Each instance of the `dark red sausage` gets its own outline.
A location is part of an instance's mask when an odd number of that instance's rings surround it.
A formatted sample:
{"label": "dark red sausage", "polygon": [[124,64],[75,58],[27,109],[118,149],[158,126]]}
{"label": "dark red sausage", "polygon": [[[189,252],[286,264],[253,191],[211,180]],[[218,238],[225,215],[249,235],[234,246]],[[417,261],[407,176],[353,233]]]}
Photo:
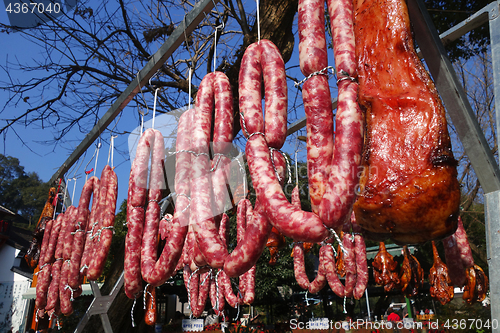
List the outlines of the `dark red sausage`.
{"label": "dark red sausage", "polygon": [[129,181],[129,186],[127,204],[127,224],[128,230],[125,243],[124,278],[124,286],[126,295],[130,298],[135,298],[137,294],[142,291],[142,281],[140,269],[141,257],[140,257],[145,214],[144,208],[146,204],[148,165],[151,145],[154,141],[155,131],[152,129],[148,129],[142,135],[137,146],[136,155],[131,170]]}
{"label": "dark red sausage", "polygon": [[89,217],[87,225],[86,232],[85,243],[80,265],[80,278],[86,276],[91,257],[93,253],[93,239],[94,233],[97,229],[99,211],[98,213],[99,201],[99,196],[100,180],[96,179],[94,183],[93,192],[92,206]]}
{"label": "dark red sausage", "polygon": [[326,273],[324,264],[325,262],[325,252],[329,246],[328,245],[320,247],[319,260],[318,271],[316,276],[314,280],[310,283],[309,288],[309,292],[314,294],[320,291],[327,283]]}
{"label": "dark red sausage", "polygon": [[465,230],[460,215],[458,221],[458,225],[457,229],[455,233],[455,237],[461,260],[462,260],[464,268],[469,268],[474,266],[474,260],[472,256],[472,252],[468,241],[466,232]]}
{"label": "dark red sausage", "polygon": [[358,299],[362,298],[367,286],[369,277],[368,272],[366,252],[366,248],[364,240],[361,234],[357,233],[355,236],[356,274],[357,279],[353,293],[354,298]]}
{"label": "dark red sausage", "polygon": [[77,229],[76,229],[73,242],[74,242],[71,254],[71,264],[68,274],[68,283],[73,289],[77,288],[80,283],[80,269],[86,238],[87,225],[90,213],[89,207],[91,196],[92,194],[97,192],[99,184],[98,178],[94,176],[87,180],[83,187],[79,202],[77,216]]}
{"label": "dark red sausage", "polygon": [[105,191],[101,191],[99,195],[101,208],[100,209],[100,218],[99,229],[96,231],[100,234],[92,240],[94,240],[93,254],[88,269],[87,276],[89,280],[97,280],[102,273],[111,244],[113,234],[118,188],[117,176],[113,169],[108,164],[103,171],[104,177],[106,178]]}
{"label": "dark red sausage", "polygon": [[212,209],[212,190],[210,168],[211,166],[209,154],[210,133],[212,120],[213,104],[215,97],[214,80],[216,80],[216,74],[212,73],[206,75],[200,84],[196,100],[196,112],[194,120],[194,129],[192,135],[192,139],[193,151],[198,154],[192,157],[191,199],[191,212],[196,218],[193,228],[196,235],[197,243],[207,263],[213,268],[222,268],[228,253],[219,236]]}
{"label": "dark red sausage", "polygon": [[355,249],[354,245],[353,236],[345,231],[343,238],[343,245],[345,250],[344,257],[346,273],[345,280],[345,297],[352,297],[357,278],[356,275],[357,274],[356,265]]}
{"label": "dark red sausage", "polygon": [[466,270],[463,263],[458,246],[455,235],[452,235],[442,240],[444,247],[446,264],[448,268],[449,276],[453,285],[457,287],[463,287],[466,281]]}
{"label": "dark red sausage", "polygon": [[328,283],[333,292],[339,297],[344,297],[345,293],[345,288],[338,276],[335,260],[333,248],[329,246],[325,251],[324,256],[325,259],[324,264]]}

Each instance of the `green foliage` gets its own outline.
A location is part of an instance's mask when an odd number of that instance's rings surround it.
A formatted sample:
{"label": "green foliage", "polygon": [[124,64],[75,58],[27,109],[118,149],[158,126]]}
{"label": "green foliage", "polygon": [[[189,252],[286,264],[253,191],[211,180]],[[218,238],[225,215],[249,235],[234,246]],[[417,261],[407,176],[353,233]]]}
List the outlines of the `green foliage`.
{"label": "green foliage", "polygon": [[[493,1],[490,0],[466,1],[442,0],[425,0],[424,3],[430,14],[434,24],[440,34],[463,21]],[[476,54],[485,50],[489,42],[489,28],[487,22],[480,27],[473,30],[468,34],[469,40],[464,36],[455,41],[445,45],[449,56],[452,62],[460,58],[467,59]]]}
{"label": "green foliage", "polygon": [[49,184],[42,181],[35,172],[27,173],[24,171],[24,167],[19,164],[19,160],[14,157],[7,156],[0,154],[0,205],[20,215],[33,224],[37,223],[46,201],[49,189]]}

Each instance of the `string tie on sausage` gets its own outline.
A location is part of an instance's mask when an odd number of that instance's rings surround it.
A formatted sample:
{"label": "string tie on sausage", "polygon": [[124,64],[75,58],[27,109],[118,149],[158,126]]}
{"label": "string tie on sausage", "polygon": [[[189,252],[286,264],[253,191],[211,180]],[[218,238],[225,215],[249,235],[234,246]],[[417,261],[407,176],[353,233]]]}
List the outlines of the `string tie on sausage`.
{"label": "string tie on sausage", "polygon": [[38,273],[37,271],[35,275],[37,275],[42,271],[45,266],[50,265],[50,263],[46,263],[40,267]]}
{"label": "string tie on sausage", "polygon": [[226,156],[225,155],[221,153],[217,153],[215,154],[214,155],[214,159],[217,155],[217,160],[213,167],[210,170],[210,172],[212,172],[216,170],[220,162],[222,156]]}
{"label": "string tie on sausage", "polygon": [[200,269],[200,267],[198,267],[195,271],[191,273],[188,279],[187,289],[188,291],[188,305],[191,311],[190,318],[191,320],[193,315],[193,310],[191,306],[191,301],[190,288],[191,280],[194,274],[198,272]]}
{"label": "string tie on sausage", "polygon": [[216,274],[215,275],[216,296],[216,309],[219,313],[219,316],[223,309],[221,311],[219,308],[219,295],[220,289],[219,291],[218,277],[221,271],[222,270],[218,270]]}
{"label": "string tie on sausage", "polygon": [[[322,242],[326,243],[329,240],[333,238],[335,238],[339,245],[340,245],[341,250],[345,255],[346,251],[343,245],[342,241],[336,231],[332,228],[326,228],[328,229],[330,233],[330,237],[329,237]],[[335,249],[334,250],[335,255],[337,255],[337,253]],[[332,243],[332,247],[333,249],[333,245]]]}
{"label": "string tie on sausage", "polygon": [[346,306],[346,302],[347,296],[344,296],[343,307],[343,313],[346,314],[347,314]]}
{"label": "string tie on sausage", "polygon": [[[152,299],[153,297],[153,296],[151,292],[146,289],[150,286],[149,282],[145,287],[144,289],[143,298],[143,309],[146,310],[146,304],[147,302],[146,299],[148,293]],[[151,302],[151,309],[153,309],[153,302]]]}
{"label": "string tie on sausage", "polygon": [[134,314],[133,316],[135,306],[136,304],[137,299],[138,298],[134,297],[134,301],[131,309],[131,321],[132,327],[135,327]]}
{"label": "string tie on sausage", "polygon": [[328,66],[318,71],[312,73],[302,80],[298,82],[295,82],[293,86],[298,87],[308,80],[314,76],[319,75],[327,75],[329,69],[332,69],[332,74],[335,74],[335,68],[332,66]]}
{"label": "string tie on sausage", "polygon": [[177,196],[183,196],[187,198],[189,202],[187,206],[180,212],[179,213],[179,214],[183,214],[185,212],[190,208],[191,200],[190,196],[188,196],[188,195],[184,193],[179,193],[181,194],[177,194]]}
{"label": "string tie on sausage", "polygon": [[69,289],[71,294],[70,301],[73,302],[74,300],[74,293],[73,295],[74,290],[67,284],[64,288],[64,290],[65,290]]}
{"label": "string tie on sausage", "polygon": [[353,82],[357,82],[357,80],[356,78],[351,76],[346,72],[344,70],[340,70],[338,73],[337,86],[341,81],[348,80],[349,80]]}
{"label": "string tie on sausage", "polygon": [[95,234],[90,237],[90,239],[95,239],[93,238],[98,237],[98,242],[102,241],[101,240],[102,231],[105,229],[110,229],[114,232],[112,233],[115,234],[115,231],[114,226],[110,226],[106,227],[103,227],[98,230]]}
{"label": "string tie on sausage", "polygon": [[80,272],[81,274],[84,270],[89,268],[89,267],[86,263],[85,266],[84,264],[80,270]]}

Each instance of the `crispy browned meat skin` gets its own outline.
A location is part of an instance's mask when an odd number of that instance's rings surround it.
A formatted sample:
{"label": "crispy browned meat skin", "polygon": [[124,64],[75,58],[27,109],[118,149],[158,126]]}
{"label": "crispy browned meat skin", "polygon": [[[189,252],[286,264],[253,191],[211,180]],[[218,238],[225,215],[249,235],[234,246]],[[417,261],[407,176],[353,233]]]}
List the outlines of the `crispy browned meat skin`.
{"label": "crispy browned meat skin", "polygon": [[429,275],[430,292],[431,296],[439,300],[442,305],[446,304],[452,300],[454,296],[454,288],[451,282],[448,272],[448,268],[443,262],[440,258],[434,241],[432,241],[434,263],[430,270]]}
{"label": "crispy browned meat skin", "polygon": [[410,252],[406,246],[404,246],[404,259],[401,267],[400,282],[401,289],[404,295],[408,297],[416,296],[418,293],[418,291],[423,285],[424,274],[419,262]]}
{"label": "crispy browned meat skin", "polygon": [[466,269],[466,277],[467,275],[465,286],[464,286],[462,298],[469,304],[477,302],[481,302],[485,299],[488,286],[488,279],[483,270],[477,264],[472,267]]}
{"label": "crispy browned meat skin", "polygon": [[373,267],[373,273],[376,284],[383,286],[385,291],[388,292],[398,288],[400,282],[398,274],[398,263],[394,260],[392,255],[387,251],[384,242],[380,242],[379,247],[379,251],[375,257],[372,265]]}
{"label": "crispy browned meat skin", "polygon": [[415,53],[406,3],[402,0],[356,0],[355,5],[355,25],[357,65],[359,84],[359,103],[366,112],[366,126],[365,148],[362,164],[364,168],[360,181],[362,192],[354,206],[357,222],[370,236],[379,236],[380,240],[389,237],[398,243],[419,243],[444,237],[456,230],[460,195],[455,160],[452,153],[444,109],[431,79]]}
{"label": "crispy browned meat skin", "polygon": [[[336,264],[336,268],[339,276],[341,277],[345,277],[346,273],[344,258],[342,250],[340,244],[338,246],[336,260],[335,258]],[[341,240],[343,236],[343,231],[341,234]]]}
{"label": "crispy browned meat skin", "polygon": [[278,250],[282,247],[284,246],[285,242],[284,236],[275,228],[273,227],[268,239],[266,245],[269,249],[270,253],[270,258],[269,265],[273,266],[276,265],[278,258]]}

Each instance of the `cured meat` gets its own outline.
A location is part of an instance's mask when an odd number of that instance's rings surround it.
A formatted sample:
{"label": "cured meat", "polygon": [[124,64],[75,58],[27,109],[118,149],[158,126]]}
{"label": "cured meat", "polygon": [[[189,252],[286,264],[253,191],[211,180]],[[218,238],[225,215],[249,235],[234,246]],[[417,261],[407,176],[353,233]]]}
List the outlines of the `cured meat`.
{"label": "cured meat", "polygon": [[410,252],[407,246],[404,246],[404,259],[401,267],[400,282],[401,289],[404,294],[408,297],[415,296],[418,294],[418,290],[423,286],[423,282],[424,274],[419,262]]}
{"label": "cured meat", "polygon": [[380,239],[391,238],[398,243],[419,243],[448,236],[456,230],[460,197],[455,160],[452,153],[444,108],[433,83],[414,50],[407,7],[404,0],[356,0],[355,5],[355,25],[357,69],[359,84],[359,103],[366,113],[366,129],[365,146],[362,163],[363,169],[360,179],[361,192],[354,206],[357,221],[370,237]]}
{"label": "cured meat", "polygon": [[488,286],[488,279],[484,272],[478,265],[474,265],[473,267],[469,267],[466,271],[466,283],[464,287],[463,292],[462,298],[469,304],[476,302],[481,302],[485,299]]}
{"label": "cured meat", "polygon": [[[343,251],[342,250],[340,244],[339,244],[337,248],[337,255],[335,259],[336,263],[336,268],[338,273],[340,277],[345,277],[346,272],[345,271],[345,267]],[[343,236],[343,232],[342,231],[340,238],[341,240]]]}
{"label": "cured meat", "polygon": [[94,235],[92,255],[87,273],[87,278],[90,280],[97,280],[102,273],[111,244],[113,234],[118,187],[117,175],[109,165],[106,165],[102,172],[101,181],[101,187],[99,191],[99,203],[98,214],[99,222],[97,227],[98,229]]}
{"label": "cured meat", "polygon": [[444,246],[446,263],[448,267],[451,280],[454,286],[461,287],[466,283],[466,270],[474,266],[474,262],[471,251],[463,225],[461,218],[459,216],[458,221],[458,226],[456,232],[452,235],[442,240]]}
{"label": "cured meat", "polygon": [[95,197],[98,192],[100,182],[97,177],[93,176],[86,181],[82,190],[78,206],[77,221],[78,228],[76,230],[74,237],[74,243],[72,248],[70,269],[68,273],[68,284],[73,288],[77,288],[81,282],[80,275],[80,268],[85,244],[87,225],[90,213],[89,206],[91,195],[94,194],[94,201],[96,201]]}
{"label": "cured meat", "polygon": [[273,266],[276,265],[278,258],[278,250],[283,247],[285,243],[285,239],[283,235],[274,227],[273,227],[270,234],[268,239],[266,245],[269,249],[270,253],[270,256],[269,265]]}
{"label": "cured meat", "polygon": [[384,287],[385,293],[398,288],[400,283],[399,276],[398,263],[394,260],[392,255],[387,251],[384,242],[379,242],[379,251],[375,257],[372,265],[373,267],[373,272],[375,283]]}
{"label": "cured meat", "polygon": [[345,277],[345,297],[352,297],[357,277],[356,256],[355,251],[354,236],[344,231],[344,233],[342,241],[345,251],[344,255],[345,261],[346,276]]}
{"label": "cured meat", "polygon": [[452,284],[449,276],[447,267],[440,258],[434,241],[432,241],[433,255],[434,259],[434,263],[430,270],[429,275],[430,293],[432,297],[438,299],[442,305],[446,304],[452,300],[454,296],[454,288]]}
{"label": "cured meat", "polygon": [[146,294],[145,299],[146,297],[145,312],[145,323],[150,326],[154,326],[156,324],[157,318],[156,292],[156,288],[150,285],[148,285],[146,289]]}
{"label": "cured meat", "polygon": [[338,276],[335,261],[333,248],[331,246],[327,246],[326,250],[324,254],[324,266],[326,273],[326,277],[329,285],[333,292],[339,297],[345,297],[345,287],[341,282]]}
{"label": "cured meat", "polygon": [[54,209],[56,193],[56,189],[50,187],[48,197],[41,214],[35,230],[33,233],[33,238],[27,251],[24,257],[25,260],[32,269],[36,268],[37,265],[40,258],[40,253],[44,236],[46,222],[52,218],[54,214]]}
{"label": "cured meat", "polygon": [[223,245],[218,234],[218,229],[214,219],[214,213],[212,207],[212,176],[210,172],[211,166],[209,152],[211,128],[215,101],[215,115],[216,133],[220,134],[213,140],[220,140],[214,148],[216,152],[223,151],[232,139],[232,124],[224,123],[225,116],[232,107],[232,95],[227,77],[222,72],[214,72],[206,75],[200,84],[196,100],[196,112],[194,116],[194,127],[192,133],[192,142],[193,150],[196,154],[192,158],[191,199],[191,214],[196,218],[193,227],[197,243],[205,261],[213,268],[222,268],[228,254],[227,250]]}

